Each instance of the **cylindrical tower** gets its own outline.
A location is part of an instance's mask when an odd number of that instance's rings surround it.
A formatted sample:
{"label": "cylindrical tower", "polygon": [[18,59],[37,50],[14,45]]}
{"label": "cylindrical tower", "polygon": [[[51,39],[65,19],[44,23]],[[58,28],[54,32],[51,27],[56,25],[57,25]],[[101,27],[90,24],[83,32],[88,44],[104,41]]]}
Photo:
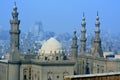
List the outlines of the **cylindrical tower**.
{"label": "cylindrical tower", "polygon": [[77,59],[78,49],[77,41],[76,30],[74,31],[74,35],[72,39],[72,59],[76,60]]}
{"label": "cylindrical tower", "polygon": [[15,4],[13,8],[12,17],[12,19],[10,21],[11,26],[10,35],[10,60],[13,61],[19,61],[19,38],[20,32],[19,28],[20,20],[18,20],[18,14],[16,4]]}
{"label": "cylindrical tower", "polygon": [[8,62],[9,66],[9,68],[8,71],[9,69],[8,74],[8,80],[20,80],[20,61],[19,46],[19,36],[20,32],[19,28],[20,20],[18,20],[18,14],[16,4],[16,2],[13,8],[12,17],[13,17],[10,21],[11,26],[10,35],[10,58]]}
{"label": "cylindrical tower", "polygon": [[85,53],[86,49],[86,39],[87,41],[86,36],[86,27],[85,29],[86,25],[85,19],[84,14],[84,12],[83,15],[81,25],[82,25],[81,34],[80,43],[81,41],[80,53],[83,54]]}
{"label": "cylindrical tower", "polygon": [[103,52],[101,46],[100,31],[100,27],[99,29],[100,25],[98,13],[97,11],[97,15],[95,25],[96,26],[95,35],[94,41],[95,47],[95,57],[103,57]]}

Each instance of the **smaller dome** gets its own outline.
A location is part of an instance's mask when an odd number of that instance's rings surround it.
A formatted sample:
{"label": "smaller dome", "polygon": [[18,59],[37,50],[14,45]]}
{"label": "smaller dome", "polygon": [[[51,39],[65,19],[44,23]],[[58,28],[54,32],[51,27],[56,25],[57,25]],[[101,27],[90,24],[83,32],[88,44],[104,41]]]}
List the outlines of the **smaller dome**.
{"label": "smaller dome", "polygon": [[61,43],[54,38],[53,37],[51,38],[44,43],[39,51],[40,54],[53,54],[58,53],[62,50],[62,46]]}

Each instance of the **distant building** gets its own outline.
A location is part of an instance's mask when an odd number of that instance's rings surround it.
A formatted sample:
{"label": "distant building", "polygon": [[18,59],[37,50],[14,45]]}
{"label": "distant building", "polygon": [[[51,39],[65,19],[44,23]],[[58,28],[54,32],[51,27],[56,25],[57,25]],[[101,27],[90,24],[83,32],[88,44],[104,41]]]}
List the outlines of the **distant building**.
{"label": "distant building", "polygon": [[[67,56],[68,52],[67,52],[63,49],[62,48],[61,44],[55,38],[51,38],[44,43],[39,51],[37,55],[29,54],[20,54],[19,47],[20,46],[19,41],[20,32],[19,27],[20,21],[18,18],[18,14],[16,4],[13,8],[12,16],[13,18],[14,19],[10,20],[11,27],[10,34],[10,49],[9,56],[6,57],[8,58],[4,60],[0,60],[0,80],[63,80],[64,76],[71,75],[86,74],[101,73],[112,72],[116,72],[120,71],[120,60],[110,59],[104,58],[104,54],[103,56],[104,50],[103,52],[101,46],[100,29],[100,25],[98,13],[97,15],[95,24],[96,28],[94,32],[95,32],[95,36],[92,39],[91,46],[88,52],[86,52],[86,41],[87,39],[85,35],[86,35],[86,24],[84,14],[83,16],[81,26],[82,24],[82,27],[80,39],[80,46],[79,48],[77,42],[78,40],[76,35],[76,31],[74,31],[74,34],[72,40],[71,50],[71,54],[69,54],[69,57]],[[80,55],[78,55],[78,50],[80,50]]]}
{"label": "distant building", "polygon": [[103,53],[104,58],[114,58],[115,54],[114,52],[108,51]]}
{"label": "distant building", "polygon": [[120,54],[115,54],[115,59],[120,59]]}
{"label": "distant building", "polygon": [[35,37],[40,36],[40,32],[41,34],[43,32],[43,28],[41,27],[43,27],[41,22],[35,22],[35,23],[31,29],[31,31]]}

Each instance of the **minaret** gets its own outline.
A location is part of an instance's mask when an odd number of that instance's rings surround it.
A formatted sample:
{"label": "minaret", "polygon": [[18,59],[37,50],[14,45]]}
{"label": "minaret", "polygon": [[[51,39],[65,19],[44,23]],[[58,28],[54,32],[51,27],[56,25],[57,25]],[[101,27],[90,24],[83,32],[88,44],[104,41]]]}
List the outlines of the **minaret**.
{"label": "minaret", "polygon": [[74,35],[72,39],[72,59],[76,60],[77,59],[78,49],[77,41],[76,30],[74,31]]}
{"label": "minaret", "polygon": [[84,14],[83,12],[82,22],[81,23],[82,27],[81,34],[80,43],[81,41],[80,53],[83,54],[85,53],[86,49],[86,39],[87,41],[86,36],[86,28],[85,30],[86,24]]}
{"label": "minaret", "polygon": [[19,38],[20,32],[19,28],[20,20],[18,20],[18,15],[16,3],[15,4],[13,8],[12,15],[12,19],[10,21],[11,26],[10,35],[10,61],[19,61]]}
{"label": "minaret", "polygon": [[96,26],[95,35],[94,41],[95,47],[95,57],[103,57],[103,52],[101,46],[100,31],[100,27],[99,29],[100,25],[98,13],[97,11],[97,15],[95,25]]}
{"label": "minaret", "polygon": [[11,26],[10,35],[10,58],[8,62],[9,66],[8,67],[8,80],[20,80],[20,62],[19,47],[19,36],[20,32],[19,28],[20,20],[18,20],[18,14],[16,4],[16,2],[13,8],[12,17],[13,17],[10,21]]}

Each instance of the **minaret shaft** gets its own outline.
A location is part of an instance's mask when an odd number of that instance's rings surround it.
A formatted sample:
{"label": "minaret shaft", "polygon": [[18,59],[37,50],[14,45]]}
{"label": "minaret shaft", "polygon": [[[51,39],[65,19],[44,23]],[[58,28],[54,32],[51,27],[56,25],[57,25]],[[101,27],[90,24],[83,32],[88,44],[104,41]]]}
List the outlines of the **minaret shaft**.
{"label": "minaret shaft", "polygon": [[10,29],[11,39],[10,37],[11,41],[10,40],[11,44],[10,46],[12,51],[14,49],[18,51],[19,49],[19,38],[20,30],[18,29],[18,25],[16,24],[11,24],[11,31]]}
{"label": "minaret shaft", "polygon": [[13,17],[10,21],[11,26],[10,35],[10,60],[13,61],[19,61],[19,38],[20,32],[19,28],[20,20],[18,20],[18,14],[16,4],[13,8],[12,17]]}
{"label": "minaret shaft", "polygon": [[86,24],[84,14],[83,15],[82,22],[81,23],[82,27],[81,34],[80,43],[81,41],[80,53],[83,54],[86,52],[86,39],[87,41],[86,36],[86,29],[85,28]]}
{"label": "minaret shaft", "polygon": [[95,49],[95,55],[98,55],[95,57],[103,57],[103,52],[101,46],[100,31],[100,28],[99,30],[100,24],[98,14],[97,12],[97,15],[95,25],[96,26],[95,35],[94,41],[95,47],[94,45]]}
{"label": "minaret shaft", "polygon": [[77,56],[78,52],[78,48],[77,41],[76,31],[74,31],[74,35],[72,39],[72,57],[73,59],[77,59],[77,58],[78,54]]}

